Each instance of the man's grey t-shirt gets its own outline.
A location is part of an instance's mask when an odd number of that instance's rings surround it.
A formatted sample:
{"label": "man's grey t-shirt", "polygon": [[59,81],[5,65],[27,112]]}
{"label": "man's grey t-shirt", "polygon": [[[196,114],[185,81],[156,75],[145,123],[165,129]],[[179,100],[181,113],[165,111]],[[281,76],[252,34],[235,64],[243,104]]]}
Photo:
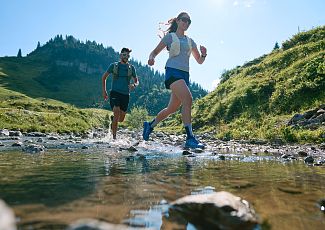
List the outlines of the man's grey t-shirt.
{"label": "man's grey t-shirt", "polygon": [[[189,57],[188,55],[190,47],[189,48],[187,37],[185,36],[180,37],[177,35],[180,41],[180,51],[179,55],[169,58],[166,63],[166,67],[168,67],[178,69],[184,71],[189,72]],[[163,37],[161,41],[168,47],[168,50],[170,48],[172,41],[172,35],[169,33]],[[192,49],[196,47],[197,47],[196,43],[190,38],[192,45]]]}
{"label": "man's grey t-shirt", "polygon": [[124,64],[119,62],[118,65],[118,77],[115,77],[113,73],[114,65],[118,64],[117,63],[113,63],[108,67],[107,71],[110,75],[111,73],[113,77],[112,79],[111,90],[122,94],[129,95],[130,91],[129,92],[130,77],[128,77],[128,65],[130,65],[132,72],[131,78],[132,77],[136,78],[136,72],[134,66],[133,66],[129,64]]}

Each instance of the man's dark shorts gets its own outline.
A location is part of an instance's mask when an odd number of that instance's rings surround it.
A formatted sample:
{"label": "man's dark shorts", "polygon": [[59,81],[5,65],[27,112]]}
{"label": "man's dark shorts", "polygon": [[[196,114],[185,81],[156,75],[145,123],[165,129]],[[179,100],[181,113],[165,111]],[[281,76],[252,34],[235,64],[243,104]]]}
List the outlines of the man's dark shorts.
{"label": "man's dark shorts", "polygon": [[189,86],[189,72],[184,71],[180,70],[174,68],[166,67],[165,76],[165,87],[168,89],[170,89],[170,85],[176,81],[182,79],[185,81],[188,86]]}
{"label": "man's dark shorts", "polygon": [[120,107],[121,110],[125,112],[127,111],[129,102],[129,95],[122,94],[115,91],[110,91],[110,104],[112,111],[114,107],[115,106]]}

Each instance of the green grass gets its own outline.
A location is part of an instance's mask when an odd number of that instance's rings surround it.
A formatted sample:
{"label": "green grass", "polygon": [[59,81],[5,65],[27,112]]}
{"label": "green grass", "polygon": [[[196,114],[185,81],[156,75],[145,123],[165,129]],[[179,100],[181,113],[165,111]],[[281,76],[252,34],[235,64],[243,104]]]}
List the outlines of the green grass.
{"label": "green grass", "polygon": [[48,132],[68,133],[72,132],[79,133],[85,132],[93,128],[100,127],[108,127],[108,118],[111,112],[100,109],[79,109],[73,106],[54,100],[41,98],[37,99],[31,98],[19,93],[0,87],[0,128],[3,129],[17,130],[29,132],[33,131]]}
{"label": "green grass", "polygon": [[[304,129],[303,127],[294,129],[286,125],[289,119],[295,114],[314,109],[325,103],[325,26],[309,31],[295,35],[291,40],[285,42],[282,49],[275,50],[243,65],[223,73],[221,82],[215,90],[194,103],[192,112],[194,132],[213,132],[218,137],[224,139],[252,139],[256,138],[270,140],[279,138],[287,142],[314,143],[324,142],[325,127],[323,125],[314,130]],[[175,115],[173,119],[165,122],[169,127],[165,127],[166,131],[174,130],[182,132],[180,115]]]}

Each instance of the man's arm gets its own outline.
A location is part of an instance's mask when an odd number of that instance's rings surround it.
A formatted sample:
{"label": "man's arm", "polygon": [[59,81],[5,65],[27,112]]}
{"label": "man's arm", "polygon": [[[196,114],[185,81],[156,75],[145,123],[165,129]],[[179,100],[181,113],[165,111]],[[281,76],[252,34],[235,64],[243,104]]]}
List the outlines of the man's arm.
{"label": "man's arm", "polygon": [[107,78],[109,75],[110,74],[106,71],[102,76],[102,89],[103,97],[105,101],[108,99],[108,96],[106,88],[106,82]]}

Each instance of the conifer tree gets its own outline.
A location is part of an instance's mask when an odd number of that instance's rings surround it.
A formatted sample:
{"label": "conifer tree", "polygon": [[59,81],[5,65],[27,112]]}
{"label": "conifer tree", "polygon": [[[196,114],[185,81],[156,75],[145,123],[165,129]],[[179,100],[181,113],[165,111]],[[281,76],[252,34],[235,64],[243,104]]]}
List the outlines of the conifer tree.
{"label": "conifer tree", "polygon": [[20,48],[17,55],[18,58],[21,58],[22,57],[22,53]]}
{"label": "conifer tree", "polygon": [[278,42],[276,42],[274,46],[273,50],[278,50],[280,48]]}

